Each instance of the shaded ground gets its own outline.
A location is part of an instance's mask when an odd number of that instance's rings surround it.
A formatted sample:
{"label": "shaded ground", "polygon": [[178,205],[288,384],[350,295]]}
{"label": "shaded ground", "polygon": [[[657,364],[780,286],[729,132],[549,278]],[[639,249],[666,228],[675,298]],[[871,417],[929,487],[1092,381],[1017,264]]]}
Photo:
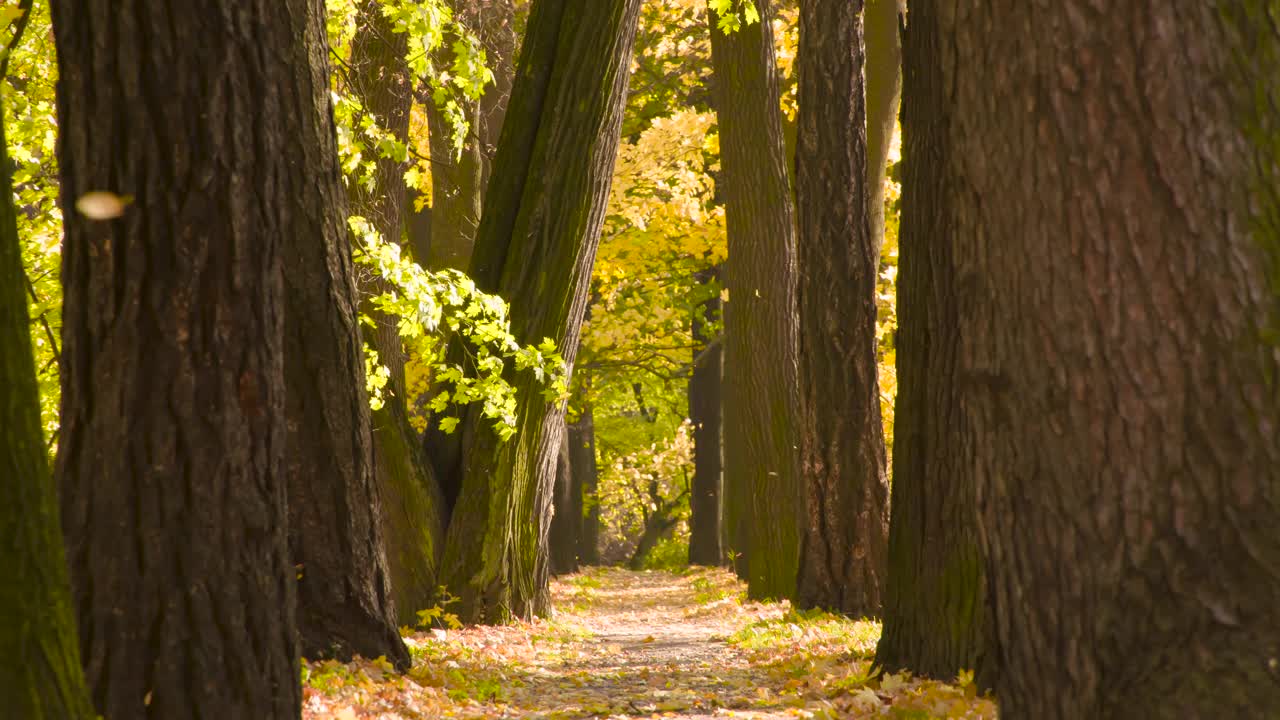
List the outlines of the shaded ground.
{"label": "shaded ground", "polygon": [[406,636],[415,660],[408,677],[396,676],[383,662],[311,663],[305,672],[305,718],[585,718],[783,718],[802,717],[995,718],[992,703],[974,697],[972,685],[917,682],[903,676],[870,679],[868,665],[880,627],[819,613],[795,614],[784,604],[744,603],[739,583],[723,570],[698,570],[683,574],[597,569],[553,582],[556,617],[512,626],[423,631]]}

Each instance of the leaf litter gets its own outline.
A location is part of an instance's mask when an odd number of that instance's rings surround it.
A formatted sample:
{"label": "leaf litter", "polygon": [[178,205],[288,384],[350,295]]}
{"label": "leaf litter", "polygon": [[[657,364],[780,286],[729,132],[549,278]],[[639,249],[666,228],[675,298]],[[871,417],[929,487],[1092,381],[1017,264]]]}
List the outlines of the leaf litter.
{"label": "leaf litter", "polygon": [[995,703],[977,693],[969,672],[949,683],[913,678],[907,674],[875,676],[870,666],[880,629],[878,623],[852,620],[821,612],[792,610],[787,603],[746,602],[744,588],[728,571],[696,568],[680,573],[594,568],[552,580],[554,617],[516,624],[413,632],[404,636],[413,657],[413,668],[405,675],[396,674],[385,660],[321,661],[304,663],[304,717],[308,720],[377,720],[435,718],[597,718],[764,719],[803,718],[995,719]]}

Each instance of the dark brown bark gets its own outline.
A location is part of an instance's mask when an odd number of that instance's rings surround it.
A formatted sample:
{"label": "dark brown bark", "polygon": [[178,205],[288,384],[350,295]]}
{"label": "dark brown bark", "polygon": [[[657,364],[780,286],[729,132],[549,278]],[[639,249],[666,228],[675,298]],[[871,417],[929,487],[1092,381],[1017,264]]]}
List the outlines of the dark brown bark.
{"label": "dark brown bark", "polygon": [[[397,329],[398,319],[370,311],[378,326],[367,339],[392,371],[383,406],[372,415],[374,470],[378,491],[384,502],[379,513],[396,619],[403,624],[415,624],[417,611],[435,604],[437,558],[443,543],[443,506],[440,491],[415,431],[409,423],[404,372],[405,352]],[[409,117],[412,101],[412,81],[405,57],[408,45],[405,33],[396,33],[379,0],[364,0],[359,7],[357,31],[353,37],[347,79],[354,94],[383,130],[408,143]],[[407,192],[403,180],[404,164],[388,157],[378,157],[374,164],[372,190],[356,182],[350,185],[351,213],[368,219],[387,242],[401,243],[407,208]],[[369,281],[366,291],[376,293],[392,290],[382,281]]]}
{"label": "dark brown bark", "polygon": [[725,311],[724,424],[725,483],[736,495],[749,497],[751,516],[733,521],[747,530],[751,561],[748,567],[749,594],[754,598],[790,598],[795,594],[800,545],[800,528],[803,493],[798,457],[797,318],[796,299],[797,269],[795,222],[784,144],[769,1],[756,0],[761,20],[728,35],[715,28],[719,18],[710,12],[716,104],[723,170],[721,186],[726,212],[729,252],[725,273],[729,296]]}
{"label": "dark brown bark", "polygon": [[[721,303],[717,293],[694,309],[692,320],[692,336],[696,344],[695,359],[688,385],[689,416],[693,426],[694,454],[694,473],[690,498],[690,533],[689,552],[690,564],[715,566],[724,563],[724,554],[721,539],[721,489],[723,477],[721,434],[722,342],[708,331],[708,326],[719,321]],[[718,277],[718,269],[714,268],[701,273],[699,280],[704,283],[715,281]]]}
{"label": "dark brown bark", "polygon": [[953,114],[943,111],[946,96],[941,71],[944,55],[936,11],[926,4],[913,8],[904,46],[903,138],[904,181],[897,288],[898,330],[896,336],[898,388],[895,415],[888,582],[884,599],[883,628],[875,662],[892,672],[905,668],[918,675],[948,680],[963,669],[976,670],[983,685],[990,682],[986,633],[982,558],[978,546],[970,432],[959,416],[956,359],[960,339],[957,322],[951,198],[940,170],[952,157],[946,131]]}
{"label": "dark brown bark", "polygon": [[305,172],[306,184],[287,199],[293,209],[282,249],[287,265],[284,345],[286,386],[287,452],[285,467],[289,480],[289,521],[290,555],[298,575],[298,626],[304,657],[386,656],[397,668],[408,669],[409,654],[398,633],[382,531],[380,495],[374,473],[373,441],[356,307],[355,279],[347,226],[347,205],[338,162],[332,114],[322,3],[314,3],[309,42],[310,53],[295,56],[302,67],[290,87],[301,101],[311,103],[295,117],[295,130],[286,136],[285,151]]}
{"label": "dark brown bark", "polygon": [[1280,441],[1280,335],[1280,83],[1280,5],[1262,0],[1203,3],[1132,2],[1104,9],[1080,0],[1037,6],[1006,0],[955,12],[939,7],[940,72],[950,154],[940,166],[955,228],[956,295],[961,341],[956,360],[962,422],[970,427],[983,546],[988,553],[1001,670],[997,685],[1003,719],[1280,717]]}
{"label": "dark brown bark", "polygon": [[[311,169],[290,151],[316,109],[305,58],[318,21],[310,2],[266,0],[213,1],[190,7],[138,0],[56,0],[51,6],[59,63],[59,160],[65,229],[62,428],[57,471],[82,658],[96,710],[109,718],[296,718],[300,712],[298,645],[294,616],[295,573],[288,556],[286,507],[282,252],[294,229],[293,199],[315,187]],[[132,198],[117,220],[92,220],[76,211],[76,201],[90,191],[108,191]]]}
{"label": "dark brown bark", "polygon": [[806,501],[796,604],[801,607],[821,607],[857,617],[879,615],[886,574],[889,499],[877,369],[876,302],[879,250],[870,233],[863,77],[862,0],[800,0],[797,177],[800,277],[800,376],[802,399],[801,452]]}
{"label": "dark brown bark", "polygon": [[[631,52],[640,0],[540,0],[533,6],[507,122],[504,126],[471,267],[478,286],[511,300],[511,333],[524,342],[553,338],[571,370],[576,354],[595,253],[603,223],[625,101]],[[459,615],[468,621],[498,621],[544,613],[548,608],[546,549],[555,461],[563,425],[564,404],[545,400],[541,383],[526,372],[512,375],[519,405],[516,438],[504,444],[477,410],[471,410],[465,422],[461,460],[461,493],[449,526],[442,571],[449,589],[459,600]]]}
{"label": "dark brown bark", "polygon": [[10,716],[32,720],[88,720],[94,717],[82,672],[57,507],[40,421],[40,403],[31,339],[21,251],[13,202],[12,164],[8,155],[4,124],[0,116],[0,299],[0,434],[0,514],[0,571],[5,579],[0,584],[0,686],[0,704]]}
{"label": "dark brown bark", "polygon": [[549,538],[550,572],[557,575],[575,572],[578,568],[577,554],[582,518],[582,502],[581,487],[576,483],[571,464],[570,441],[566,428],[558,455],[555,480],[552,523]]}
{"label": "dark brown bark", "polygon": [[570,466],[574,475],[574,484],[581,488],[582,517],[578,553],[579,562],[583,565],[596,565],[600,564],[599,541],[601,523],[599,500],[597,493],[598,482],[593,413],[588,405],[582,412],[577,422],[568,425],[568,439],[570,451]]}

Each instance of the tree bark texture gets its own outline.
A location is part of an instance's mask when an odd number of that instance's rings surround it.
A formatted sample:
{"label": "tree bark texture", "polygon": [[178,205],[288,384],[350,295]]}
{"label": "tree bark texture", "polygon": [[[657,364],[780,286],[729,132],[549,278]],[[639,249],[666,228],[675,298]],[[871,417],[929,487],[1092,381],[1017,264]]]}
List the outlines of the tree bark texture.
{"label": "tree bark texture", "polygon": [[870,228],[863,78],[864,59],[861,0],[802,0],[800,5],[798,63],[797,209],[799,234],[800,376],[802,398],[801,453],[806,500],[797,596],[799,607],[821,607],[857,617],[879,615],[886,576],[889,497],[877,370],[876,289],[879,256]]}
{"label": "tree bark texture", "polygon": [[599,541],[601,523],[598,490],[598,477],[593,414],[589,405],[583,409],[577,422],[567,425],[570,453],[570,466],[575,477],[574,484],[581,488],[582,515],[578,554],[580,565],[596,565],[600,564]]}
{"label": "tree bark texture", "polygon": [[1034,6],[1006,0],[969,8],[938,6],[941,70],[950,154],[940,166],[955,229],[956,299],[961,340],[955,376],[961,390],[961,422],[970,427],[982,539],[989,561],[1001,671],[997,683],[1003,719],[1280,717],[1280,441],[1280,112],[1280,5],[1263,0],[1192,3],[1135,2],[1103,9],[1080,0]]}
{"label": "tree bark texture", "polygon": [[[317,108],[303,78],[313,71],[299,57],[314,37],[310,3],[267,0],[212,1],[191,7],[139,0],[57,0],[50,4],[58,53],[59,162],[65,223],[61,433],[57,466],[65,537],[85,671],[96,711],[109,718],[296,718],[300,712],[298,645],[294,611],[295,572],[289,560],[286,510],[283,243],[295,230],[294,198],[313,187],[312,169],[290,151]],[[77,199],[95,190],[130,198],[117,220],[93,220],[75,210]]]}
{"label": "tree bark texture", "polygon": [[941,170],[951,157],[947,129],[953,115],[945,111],[946,97],[941,75],[944,46],[933,5],[913,7],[904,45],[904,86],[903,99],[904,177],[897,298],[899,326],[896,335],[898,391],[895,412],[888,579],[884,601],[882,634],[875,662],[891,672],[906,668],[916,674],[949,681],[962,669],[976,670],[983,685],[990,683],[982,556],[979,548],[973,492],[972,437],[959,412],[956,356],[960,340],[956,310],[953,209]]}
{"label": "tree bark texture", "polygon": [[[434,604],[437,585],[437,561],[443,542],[443,503],[433,470],[408,419],[407,396],[404,374],[405,355],[395,319],[372,311],[378,325],[369,341],[393,373],[384,406],[372,414],[374,472],[378,493],[383,501],[379,515],[396,619],[402,624],[416,624],[416,612]],[[405,57],[408,45],[405,33],[396,33],[379,0],[366,0],[359,6],[358,29],[353,38],[347,79],[354,93],[383,130],[407,143],[412,100],[412,81]],[[352,214],[367,218],[387,242],[401,243],[407,210],[407,193],[403,178],[404,164],[381,156],[375,161],[373,190],[352,182],[348,191]],[[389,289],[384,282],[369,282],[367,289],[375,294]],[[363,363],[359,377],[363,386]]]}
{"label": "tree bark texture", "polygon": [[865,78],[867,159],[866,170],[870,235],[878,259],[885,235],[885,203],[884,188],[888,155],[899,113],[902,85],[902,54],[899,19],[904,0],[866,0],[864,12]]}
{"label": "tree bark texture", "polygon": [[286,259],[285,358],[287,433],[286,471],[289,479],[290,553],[298,575],[298,628],[305,657],[386,656],[397,668],[408,669],[409,655],[398,632],[383,539],[380,495],[376,480],[365,372],[357,318],[355,278],[347,224],[347,204],[338,162],[332,114],[323,3],[312,2],[307,50],[295,53],[298,71],[289,88],[304,105],[286,139],[285,151],[304,171],[298,191],[287,198],[293,209],[282,249]]}
{"label": "tree bark texture", "polygon": [[711,11],[712,57],[716,78],[714,94],[721,142],[722,196],[725,203],[729,253],[725,271],[729,297],[725,308],[724,447],[726,485],[750,498],[750,516],[742,519],[749,537],[748,593],[754,598],[790,598],[795,594],[800,546],[800,530],[803,489],[798,458],[799,397],[797,389],[797,256],[795,222],[783,135],[769,1],[757,0],[761,20],[728,35],[715,28],[719,18]]}
{"label": "tree bark texture", "polygon": [[[695,342],[695,361],[688,384],[689,410],[694,442],[694,471],[690,499],[690,529],[689,556],[690,564],[716,566],[723,564],[724,554],[721,538],[723,462],[721,439],[722,355],[723,343],[708,330],[708,326],[718,322],[721,310],[720,297],[716,295],[693,309],[692,336]],[[714,280],[719,276],[716,268],[702,272],[702,283]]]}
{"label": "tree bark texture", "polygon": [[578,570],[577,553],[582,520],[582,487],[574,482],[579,476],[574,474],[571,464],[570,438],[566,429],[557,460],[552,519],[549,542],[551,573],[558,575],[572,573]]}
{"label": "tree bark texture", "polygon": [[81,665],[55,492],[40,424],[39,397],[31,340],[21,252],[13,202],[12,173],[3,123],[0,117],[0,180],[0,338],[0,478],[0,553],[4,580],[0,584],[0,706],[15,717],[33,720],[89,720],[95,716],[90,705]]}
{"label": "tree bark texture", "polygon": [[[640,0],[539,0],[532,10],[509,115],[502,136],[470,271],[480,287],[511,300],[511,332],[523,342],[554,339],[571,371],[576,352],[595,254],[603,222],[625,102],[631,54]],[[563,428],[563,403],[548,401],[530,372],[510,375],[517,389],[517,435],[504,444],[477,410],[470,411],[463,434],[461,492],[448,529],[443,568],[449,590],[460,599],[460,616],[469,621],[500,621],[547,611],[546,550],[554,470]]]}

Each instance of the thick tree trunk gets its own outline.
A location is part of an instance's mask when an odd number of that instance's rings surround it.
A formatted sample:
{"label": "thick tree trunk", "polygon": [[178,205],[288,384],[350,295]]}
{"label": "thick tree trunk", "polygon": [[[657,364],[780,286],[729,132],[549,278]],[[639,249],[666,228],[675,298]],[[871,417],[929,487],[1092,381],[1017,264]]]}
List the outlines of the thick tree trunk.
{"label": "thick tree trunk", "polygon": [[578,568],[577,553],[582,517],[581,486],[575,483],[575,475],[571,467],[570,438],[566,430],[558,455],[555,481],[552,525],[550,530],[549,545],[551,572],[558,575],[575,572]]}
{"label": "thick tree trunk", "polygon": [[[640,0],[539,0],[533,7],[509,115],[503,131],[471,267],[478,286],[511,300],[511,333],[525,342],[552,337],[571,370],[576,353],[593,263],[603,221],[625,102],[631,52]],[[469,412],[463,438],[461,493],[449,526],[443,568],[448,589],[460,599],[459,615],[469,621],[500,621],[547,611],[546,548],[555,460],[563,429],[563,403],[546,401],[542,385],[527,372],[512,375],[519,407],[516,438],[504,444],[477,410]]]}
{"label": "thick tree trunk", "polygon": [[864,12],[866,124],[866,171],[870,236],[878,259],[885,234],[885,208],[884,185],[889,151],[898,117],[902,85],[902,54],[899,19],[904,0],[866,0]]}
{"label": "thick tree trunk", "polygon": [[[379,513],[397,620],[403,624],[415,624],[417,611],[434,604],[437,585],[437,559],[443,543],[443,502],[435,477],[417,435],[409,423],[404,374],[405,355],[395,319],[371,312],[379,323],[369,342],[393,371],[384,407],[372,413],[374,472],[384,505]],[[348,78],[352,91],[385,131],[407,142],[412,98],[412,82],[405,58],[408,43],[404,33],[395,33],[378,0],[363,0],[358,12],[359,28],[353,38]],[[400,243],[403,233],[407,201],[403,178],[404,164],[382,156],[375,161],[373,190],[354,182],[350,187],[351,212],[368,219],[387,242]],[[374,281],[368,289],[374,293],[386,290],[386,284]]]}
{"label": "thick tree trunk", "polygon": [[0,556],[6,558],[0,568],[4,578],[0,585],[0,676],[0,706],[13,717],[34,720],[88,720],[94,717],[82,672],[56,500],[39,419],[39,401],[20,246],[13,203],[12,165],[8,155],[2,114],[0,117],[0,250],[0,429],[0,509]]}
{"label": "thick tree trunk", "polygon": [[356,307],[356,293],[347,220],[347,205],[338,164],[332,112],[322,3],[313,3],[309,54],[298,52],[299,71],[289,87],[301,102],[311,102],[296,118],[294,131],[286,136],[285,151],[305,172],[306,185],[286,200],[292,204],[289,229],[282,248],[287,263],[284,348],[285,358],[287,433],[286,471],[289,479],[290,555],[298,573],[298,628],[305,657],[385,656],[399,668],[407,669],[410,657],[398,632],[384,547],[379,488],[376,481],[370,418]]}
{"label": "thick tree trunk", "polygon": [[879,615],[886,574],[889,497],[877,370],[876,303],[878,252],[870,234],[867,184],[861,0],[800,0],[797,174],[800,274],[800,373],[802,400],[801,450],[806,499],[797,599],[799,607],[823,607],[856,617]]}
{"label": "thick tree trunk", "polygon": [[[82,658],[96,710],[108,718],[296,718],[300,712],[298,645],[294,611],[295,572],[288,555],[282,262],[284,243],[296,230],[292,202],[315,188],[317,171],[293,153],[316,109],[305,52],[320,52],[312,3],[302,0],[214,0],[191,7],[139,0],[56,0],[50,4],[58,52],[59,160],[65,229],[62,428],[57,471]],[[118,220],[92,220],[76,210],[77,200],[93,190],[131,196]]]}
{"label": "thick tree trunk", "polygon": [[[695,361],[688,384],[689,412],[694,431],[695,465],[690,498],[690,533],[689,552],[690,564],[716,566],[723,563],[724,555],[721,539],[721,489],[723,480],[721,434],[722,352],[723,344],[720,338],[711,336],[707,326],[719,320],[721,303],[718,294],[695,308],[692,319],[692,335],[695,342]],[[700,280],[705,283],[717,278],[718,270],[710,269],[701,274]]]}
{"label": "thick tree trunk", "polygon": [[1131,2],[1099,12],[1094,3],[1073,0],[1038,6],[1004,0],[937,14],[944,58],[938,82],[948,89],[947,163],[939,165],[953,210],[960,347],[957,364],[963,422],[971,428],[983,545],[988,553],[1001,670],[997,685],[1003,719],[1280,717],[1280,441],[1280,140],[1280,5],[1252,0],[1195,3]]}
{"label": "thick tree trunk", "polygon": [[580,497],[582,522],[579,540],[578,557],[581,565],[596,565],[600,564],[599,541],[601,523],[598,493],[597,464],[592,409],[587,405],[576,423],[568,425],[568,437],[570,452],[570,466],[574,476],[574,485],[581,488]]}
{"label": "thick tree trunk", "polygon": [[748,593],[754,598],[790,598],[795,594],[800,545],[800,520],[803,491],[798,458],[797,317],[796,301],[797,269],[795,222],[784,144],[769,0],[756,0],[762,20],[728,35],[715,28],[719,18],[711,11],[712,52],[723,171],[721,187],[726,209],[729,252],[725,275],[730,297],[725,309],[724,448],[726,485],[750,498],[750,517],[739,519],[749,534]]}
{"label": "thick tree trunk", "polygon": [[939,74],[944,58],[936,11],[921,3],[913,9],[904,47],[904,195],[897,293],[899,327],[896,336],[898,391],[895,416],[888,581],[884,601],[882,636],[877,649],[876,663],[889,670],[908,669],[918,675],[950,680],[962,669],[976,670],[983,685],[990,682],[987,648],[982,560],[978,546],[970,435],[958,416],[956,355],[960,341],[956,314],[953,211],[940,169],[950,160],[946,126],[953,115],[944,111],[945,87]]}

